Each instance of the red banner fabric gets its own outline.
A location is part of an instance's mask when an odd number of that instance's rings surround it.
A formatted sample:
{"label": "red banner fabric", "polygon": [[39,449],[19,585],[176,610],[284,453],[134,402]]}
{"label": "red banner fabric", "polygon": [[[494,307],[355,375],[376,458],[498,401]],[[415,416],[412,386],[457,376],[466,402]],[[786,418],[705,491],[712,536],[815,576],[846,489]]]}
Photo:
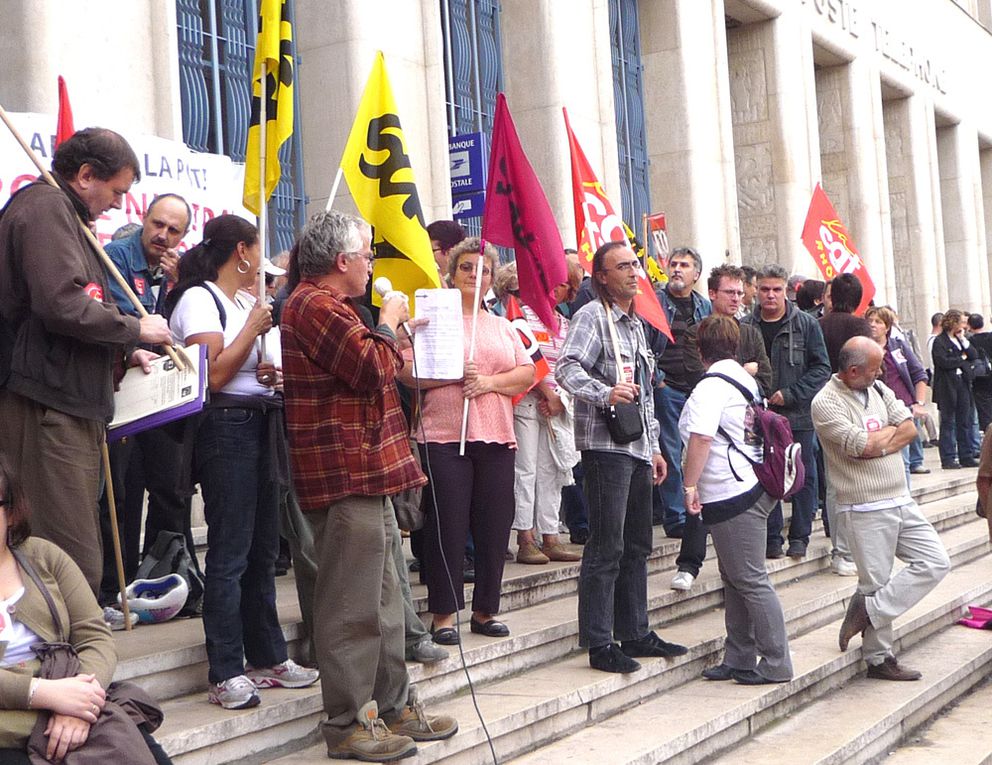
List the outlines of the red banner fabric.
{"label": "red banner fabric", "polygon": [[862,284],[863,296],[856,313],[861,315],[866,310],[876,291],[873,281],[846,228],[843,224],[826,194],[818,182],[814,190],[802,233],[803,244],[813,257],[825,281],[829,282],[836,276],[843,273],[853,273]]}
{"label": "red banner fabric", "polygon": [[497,97],[481,237],[501,246],[514,247],[520,294],[524,302],[532,308],[546,326],[557,334],[558,325],[552,293],[555,287],[567,282],[567,269],[562,241],[552,211],[537,177],[522,148],[504,97],[501,92]]}
{"label": "red banner fabric", "polygon": [[546,376],[550,373],[550,368],[540,349],[540,345],[520,307],[519,303],[514,296],[508,295],[506,309],[506,317],[517,331],[524,346],[535,366],[533,382],[526,391],[513,397],[512,402],[515,405]]}
{"label": "red banner fabric", "polygon": [[[603,244],[613,241],[628,241],[622,220],[615,212],[601,184],[591,167],[569,124],[567,110],[563,109],[570,150],[577,245],[580,265],[591,274],[593,254]],[[635,309],[639,316],[654,326],[674,342],[666,315],[660,305],[650,281],[643,269],[638,268],[638,292],[634,300]]]}
{"label": "red banner fabric", "polygon": [[58,78],[58,116],[55,143],[56,147],[74,134],[73,115],[67,89],[64,78],[60,75]]}

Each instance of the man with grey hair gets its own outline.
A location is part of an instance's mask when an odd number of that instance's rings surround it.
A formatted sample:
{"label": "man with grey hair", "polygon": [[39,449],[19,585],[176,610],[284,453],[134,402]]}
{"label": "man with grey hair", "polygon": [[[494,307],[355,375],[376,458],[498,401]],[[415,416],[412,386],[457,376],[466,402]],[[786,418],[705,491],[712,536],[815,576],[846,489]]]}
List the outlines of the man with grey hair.
{"label": "man with grey hair", "polygon": [[374,259],[368,224],[352,216],[333,211],[313,215],[301,235],[296,256],[301,280],[284,305],[281,324],[287,419],[294,484],[301,507],[315,530],[317,569],[314,610],[314,640],[327,720],[322,727],[330,758],[383,762],[414,755],[417,741],[444,739],[458,731],[453,718],[426,716],[409,681],[404,658],[404,606],[392,550],[396,519],[389,497],[427,482],[411,454],[395,379],[403,364],[397,334],[409,315],[406,299],[397,292],[385,295],[375,330],[365,326],[351,301],[364,295]]}
{"label": "man with grey hair", "polygon": [[[852,637],[861,633],[869,678],[898,681],[918,680],[922,674],[899,665],[892,652],[892,622],[930,592],[949,571],[950,561],[936,531],[910,497],[900,450],[917,436],[911,413],[886,385],[876,381],[883,364],[883,350],[874,340],[860,336],[849,339],[839,353],[838,370],[811,402],[811,415],[836,492],[836,519],[845,525],[859,577],[858,591],[852,596],[839,633],[839,649],[845,652]],[[895,557],[908,564],[893,576],[892,571]]]}
{"label": "man with grey hair", "polygon": [[[805,557],[816,507],[817,479],[813,426],[810,416],[810,402],[830,376],[830,366],[822,331],[816,319],[802,311],[786,299],[788,272],[779,264],[767,264],[758,271],[758,305],[752,313],[741,320],[741,324],[755,326],[760,330],[772,368],[772,393],[767,397],[770,408],[788,419],[796,442],[801,444],[806,477],[804,487],[793,496],[787,555],[798,559]],[[785,524],[780,501],[768,518],[767,558],[783,557],[781,533]]]}

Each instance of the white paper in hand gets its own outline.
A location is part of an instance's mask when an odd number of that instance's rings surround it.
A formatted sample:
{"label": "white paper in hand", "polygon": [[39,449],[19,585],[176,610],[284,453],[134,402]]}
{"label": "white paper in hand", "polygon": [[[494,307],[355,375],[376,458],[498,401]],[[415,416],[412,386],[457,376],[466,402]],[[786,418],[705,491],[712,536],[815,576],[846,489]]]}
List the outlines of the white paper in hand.
{"label": "white paper in hand", "polygon": [[415,292],[417,318],[427,318],[429,323],[418,328],[414,335],[414,348],[416,359],[416,373],[421,379],[444,380],[457,380],[462,378],[464,373],[464,330],[460,290],[451,289],[422,289]]}

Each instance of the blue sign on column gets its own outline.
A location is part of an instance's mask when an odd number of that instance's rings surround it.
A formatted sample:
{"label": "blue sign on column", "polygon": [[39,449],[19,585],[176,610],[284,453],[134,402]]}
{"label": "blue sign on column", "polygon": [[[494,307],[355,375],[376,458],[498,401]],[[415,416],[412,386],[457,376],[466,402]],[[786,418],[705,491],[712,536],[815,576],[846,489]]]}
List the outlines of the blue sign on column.
{"label": "blue sign on column", "polygon": [[485,192],[488,158],[487,134],[479,132],[459,135],[449,138],[449,155],[452,197],[456,200],[459,195]]}

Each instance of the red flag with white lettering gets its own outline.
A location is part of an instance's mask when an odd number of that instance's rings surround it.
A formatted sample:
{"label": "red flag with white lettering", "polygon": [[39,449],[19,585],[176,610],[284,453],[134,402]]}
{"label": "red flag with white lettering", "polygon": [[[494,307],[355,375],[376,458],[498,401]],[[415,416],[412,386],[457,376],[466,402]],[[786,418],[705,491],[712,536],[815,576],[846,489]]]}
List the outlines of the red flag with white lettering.
{"label": "red flag with white lettering", "polygon": [[[570,126],[567,111],[563,108],[566,129],[570,148],[576,232],[580,265],[591,274],[593,254],[601,245],[613,241],[629,241],[621,218],[617,216],[600,182],[593,171]],[[674,342],[666,315],[660,305],[649,278],[642,268],[638,268],[638,291],[633,301],[638,315],[658,329]]]}
{"label": "red flag with white lettering", "polygon": [[58,78],[58,115],[55,142],[56,147],[74,134],[73,116],[68,94],[67,87],[64,78],[60,75]]}
{"label": "red flag with white lettering", "polygon": [[534,364],[534,376],[533,381],[526,391],[513,397],[512,402],[514,406],[542,380],[550,373],[550,368],[540,349],[539,341],[530,326],[515,296],[509,295],[506,304],[506,317],[517,331],[524,346]]}
{"label": "red flag with white lettering", "polygon": [[876,291],[873,281],[846,228],[840,219],[826,194],[818,182],[814,190],[802,233],[803,244],[812,256],[825,280],[829,282],[836,276],[843,273],[853,273],[862,284],[863,296],[856,313],[861,314],[866,310]]}

